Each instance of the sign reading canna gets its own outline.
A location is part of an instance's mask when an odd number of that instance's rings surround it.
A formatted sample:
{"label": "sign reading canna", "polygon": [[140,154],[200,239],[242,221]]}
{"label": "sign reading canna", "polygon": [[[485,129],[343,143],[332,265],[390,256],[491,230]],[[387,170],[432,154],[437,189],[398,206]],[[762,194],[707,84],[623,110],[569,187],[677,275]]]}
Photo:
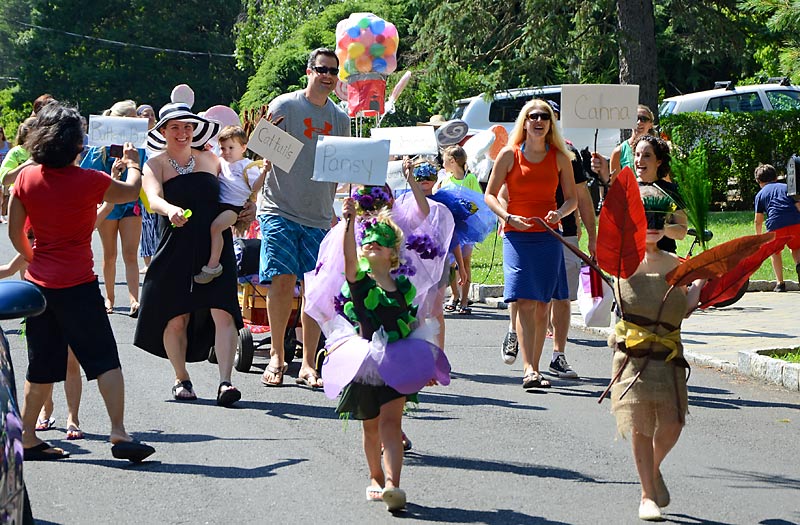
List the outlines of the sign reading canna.
{"label": "sign reading canna", "polygon": [[386,181],[390,144],[387,140],[319,135],[317,143],[313,175],[312,180],[317,181],[360,184],[367,185],[383,185]]}
{"label": "sign reading canna", "polygon": [[639,85],[591,84],[568,84],[562,86],[561,101],[561,120],[564,128],[595,128],[632,129],[636,127],[639,90]]}
{"label": "sign reading canna", "polygon": [[285,172],[289,172],[293,166],[303,146],[302,142],[262,117],[250,136],[247,146],[253,152],[270,161],[277,167]]}
{"label": "sign reading canna", "polygon": [[123,145],[127,142],[131,142],[136,148],[145,148],[148,126],[148,118],[136,118],[90,115],[87,134],[89,146],[94,147],[117,145]]}

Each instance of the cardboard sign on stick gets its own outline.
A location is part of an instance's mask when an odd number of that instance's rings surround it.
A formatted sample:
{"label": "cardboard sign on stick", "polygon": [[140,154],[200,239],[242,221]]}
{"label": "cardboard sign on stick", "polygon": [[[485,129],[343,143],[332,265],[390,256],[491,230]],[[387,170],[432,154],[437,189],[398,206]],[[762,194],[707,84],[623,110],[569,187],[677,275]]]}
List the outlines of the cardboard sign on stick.
{"label": "cardboard sign on stick", "polygon": [[247,146],[253,152],[270,161],[277,167],[285,172],[289,172],[293,166],[303,146],[302,142],[268,121],[262,117],[250,136]]}
{"label": "cardboard sign on stick", "polygon": [[136,148],[145,148],[148,126],[148,118],[136,118],[90,115],[87,134],[89,146],[100,146],[123,145],[127,142],[131,142]]}
{"label": "cardboard sign on stick", "polygon": [[325,136],[319,135],[317,142],[314,169],[312,180],[330,182],[350,183],[368,185],[384,185],[386,180],[390,145],[388,140],[331,136]]}
{"label": "cardboard sign on stick", "polygon": [[566,84],[562,86],[560,111],[562,125],[566,128],[593,128],[632,129],[636,127],[639,90],[639,85],[591,84]]}
{"label": "cardboard sign on stick", "polygon": [[390,140],[390,155],[419,155],[430,154],[434,155],[438,153],[438,144],[433,126],[414,126],[410,127],[372,128],[371,133],[372,138]]}

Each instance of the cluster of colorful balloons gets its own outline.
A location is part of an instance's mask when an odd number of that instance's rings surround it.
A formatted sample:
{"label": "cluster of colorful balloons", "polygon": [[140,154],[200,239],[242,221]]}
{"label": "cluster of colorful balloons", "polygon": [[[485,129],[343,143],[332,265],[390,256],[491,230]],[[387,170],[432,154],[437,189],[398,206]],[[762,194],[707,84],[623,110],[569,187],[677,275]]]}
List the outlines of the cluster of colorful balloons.
{"label": "cluster of colorful balloons", "polygon": [[395,71],[397,64],[396,53],[399,41],[398,31],[395,25],[382,19],[371,13],[354,13],[350,17],[339,22],[336,29],[337,55],[341,65],[339,75],[340,79],[345,80],[351,75],[374,72],[386,75]]}

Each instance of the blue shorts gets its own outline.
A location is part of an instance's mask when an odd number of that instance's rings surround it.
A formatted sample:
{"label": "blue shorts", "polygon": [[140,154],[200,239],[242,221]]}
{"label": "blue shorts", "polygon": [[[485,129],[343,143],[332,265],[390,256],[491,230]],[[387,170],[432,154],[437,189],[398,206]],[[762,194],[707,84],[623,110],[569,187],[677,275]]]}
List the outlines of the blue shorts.
{"label": "blue shorts", "polygon": [[278,215],[265,215],[258,215],[262,236],[259,275],[261,283],[270,283],[275,275],[295,275],[300,281],[305,273],[314,269],[317,263],[318,254],[321,243],[327,232],[326,230],[304,226]]}
{"label": "blue shorts", "polygon": [[547,232],[513,232],[506,232],[503,241],[504,271],[504,302],[512,302],[522,298],[548,303],[552,300],[562,300],[570,298],[562,246],[560,241]]}

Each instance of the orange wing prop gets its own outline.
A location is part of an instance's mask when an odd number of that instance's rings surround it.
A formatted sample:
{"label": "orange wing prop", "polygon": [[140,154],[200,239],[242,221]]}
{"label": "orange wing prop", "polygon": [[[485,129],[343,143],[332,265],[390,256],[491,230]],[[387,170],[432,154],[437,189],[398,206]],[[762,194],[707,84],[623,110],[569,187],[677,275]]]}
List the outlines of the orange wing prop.
{"label": "orange wing prop", "polygon": [[[766,234],[741,237],[726,242],[709,249],[700,254],[685,261],[666,275],[666,279],[669,284],[675,286],[686,286],[696,279],[714,279],[724,276],[738,267],[743,261],[759,251],[762,246],[775,238],[775,233],[766,233]],[[758,261],[758,265],[753,269],[754,273],[766,256]]]}
{"label": "orange wing prop", "polygon": [[597,240],[597,261],[601,269],[616,277],[627,278],[634,273],[644,258],[647,223],[637,181],[631,169],[626,166],[617,177],[607,195],[600,215]]}

